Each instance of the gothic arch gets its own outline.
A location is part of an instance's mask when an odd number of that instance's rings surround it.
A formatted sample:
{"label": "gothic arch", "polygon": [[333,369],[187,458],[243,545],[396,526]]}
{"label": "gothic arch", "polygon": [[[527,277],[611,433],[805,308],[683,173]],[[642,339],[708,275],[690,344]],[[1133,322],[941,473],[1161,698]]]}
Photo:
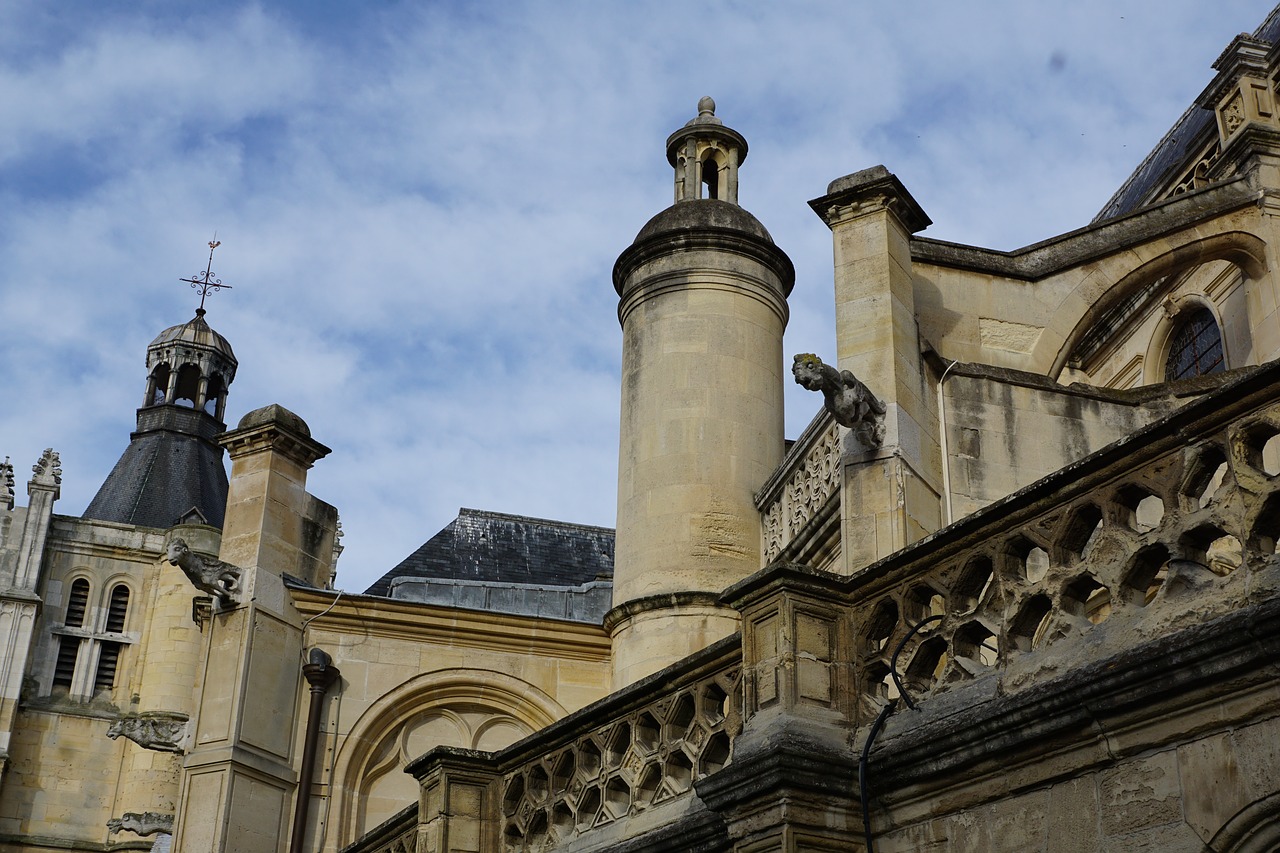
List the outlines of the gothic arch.
{"label": "gothic arch", "polygon": [[1045,331],[1057,331],[1058,335],[1042,334],[1034,358],[1039,364],[1051,354],[1041,349],[1050,346],[1055,338],[1062,341],[1053,358],[1047,375],[1056,381],[1075,347],[1096,321],[1130,294],[1160,278],[1217,260],[1225,260],[1240,268],[1248,280],[1256,280],[1266,276],[1266,243],[1254,235],[1239,231],[1226,231],[1222,233],[1188,241],[1142,264],[1121,276],[1091,303],[1081,294],[1094,286],[1094,276],[1088,276],[1081,280],[1062,303],[1073,301],[1089,305],[1080,315],[1061,314]]}
{"label": "gothic arch", "polygon": [[374,787],[392,785],[407,792],[413,780],[400,779],[404,763],[434,740],[468,748],[492,748],[503,729],[510,739],[544,728],[568,712],[545,692],[523,680],[490,670],[452,668],[417,675],[377,699],[355,722],[340,746],[332,777],[340,844],[350,843],[376,822],[368,823],[367,804]]}

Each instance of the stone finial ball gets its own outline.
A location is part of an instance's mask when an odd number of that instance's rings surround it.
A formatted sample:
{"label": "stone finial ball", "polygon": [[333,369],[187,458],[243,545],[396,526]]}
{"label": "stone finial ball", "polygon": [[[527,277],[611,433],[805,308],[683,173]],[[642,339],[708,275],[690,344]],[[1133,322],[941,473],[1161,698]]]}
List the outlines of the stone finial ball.
{"label": "stone finial ball", "polygon": [[704,96],[699,100],[698,105],[699,114],[702,115],[707,114],[714,115],[716,106],[714,100],[709,96]]}

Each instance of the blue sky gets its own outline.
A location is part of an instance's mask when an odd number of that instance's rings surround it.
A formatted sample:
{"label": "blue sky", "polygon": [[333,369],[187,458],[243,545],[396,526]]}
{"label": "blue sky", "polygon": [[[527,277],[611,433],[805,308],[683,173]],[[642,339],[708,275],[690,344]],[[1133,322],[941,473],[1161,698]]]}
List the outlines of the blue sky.
{"label": "blue sky", "polygon": [[[719,116],[750,141],[740,195],[798,268],[785,351],[833,355],[829,232],[805,205],[837,177],[881,162],[898,175],[933,220],[928,236],[1009,250],[1086,224],[1212,77],[1211,63],[1236,33],[1253,30],[1271,8],[1264,2],[851,2],[238,3],[2,1],[0,5],[0,327],[0,455],[12,456],[21,486],[43,447],[61,452],[65,478],[58,512],[79,514],[125,447],[145,385],[144,347],[163,328],[189,320],[199,300],[178,279],[203,269],[207,241],[218,232],[214,271],[235,288],[210,297],[208,321],[232,342],[241,365],[229,396],[228,421],[274,401],[298,413],[334,452],[311,472],[310,491],[339,507],[346,534],[338,585],[360,591],[467,506],[612,526],[615,501],[620,337],[611,265],[648,218],[672,202],[665,137],[695,114],[699,96],[713,95]],[[788,388],[787,434],[797,435],[818,405],[799,388]]]}

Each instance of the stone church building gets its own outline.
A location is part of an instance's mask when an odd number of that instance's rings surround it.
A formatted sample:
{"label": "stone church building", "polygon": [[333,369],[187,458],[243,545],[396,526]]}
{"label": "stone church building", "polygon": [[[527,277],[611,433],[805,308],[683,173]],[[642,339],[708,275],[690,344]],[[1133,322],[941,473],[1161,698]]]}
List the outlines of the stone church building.
{"label": "stone church building", "polygon": [[[830,360],[782,351],[794,267],[757,218],[737,204],[749,146],[704,97],[696,116],[667,139],[675,202],[647,222],[613,268],[624,344],[617,531],[468,509],[360,595],[336,590],[338,510],[306,492],[307,471],[329,453],[298,415],[271,404],[224,423],[237,358],[200,312],[146,347],[145,391],[128,448],[80,518],[55,513],[62,473],[53,449],[34,463],[23,500],[11,465],[0,482],[0,851],[347,851],[351,853],[1085,851],[1258,853],[1280,846],[1280,9],[1225,47],[1205,90],[1089,224],[1009,253],[921,237],[931,220],[900,180],[880,165],[837,178],[809,206],[832,234],[836,329]],[[783,436],[782,389],[793,380],[813,390],[814,419],[795,441]]]}

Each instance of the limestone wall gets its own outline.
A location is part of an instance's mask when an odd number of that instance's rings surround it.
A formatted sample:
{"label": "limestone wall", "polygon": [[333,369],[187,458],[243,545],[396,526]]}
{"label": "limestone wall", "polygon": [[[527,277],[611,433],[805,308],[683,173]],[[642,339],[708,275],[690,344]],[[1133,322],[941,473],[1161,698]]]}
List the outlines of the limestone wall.
{"label": "limestone wall", "polygon": [[[162,559],[165,533],[117,524],[53,517],[40,585],[43,603],[21,707],[17,714],[8,767],[0,793],[0,849],[21,850],[73,845],[134,844],[145,850],[152,842],[131,832],[111,833],[106,823],[129,812],[174,815],[179,788],[180,756],[176,752],[185,733],[184,719],[193,713],[193,689],[200,659],[200,627],[192,618],[192,599],[199,594],[180,572]],[[71,688],[53,685],[61,637],[80,641]],[[78,578],[89,582],[89,595],[81,628],[65,628],[70,587]],[[107,732],[123,718],[147,720],[127,729],[143,741],[158,730],[176,736],[171,746],[147,748],[124,735],[111,739]],[[123,584],[130,592],[123,633],[107,631],[110,591]],[[121,643],[111,688],[94,689],[106,644]],[[217,530],[192,525],[182,530],[192,546],[208,553],[217,552]]]}
{"label": "limestone wall", "polygon": [[[308,623],[304,646],[325,649],[341,672],[341,679],[329,692],[313,802],[312,843],[317,850],[335,851],[415,801],[419,786],[403,767],[435,745],[497,750],[606,695],[610,681],[609,638],[598,625],[444,608],[412,602],[353,596],[334,602],[331,594],[293,590],[296,603]],[[300,721],[295,754],[301,752],[302,725]],[[304,695],[297,710],[300,719],[306,712]]]}

